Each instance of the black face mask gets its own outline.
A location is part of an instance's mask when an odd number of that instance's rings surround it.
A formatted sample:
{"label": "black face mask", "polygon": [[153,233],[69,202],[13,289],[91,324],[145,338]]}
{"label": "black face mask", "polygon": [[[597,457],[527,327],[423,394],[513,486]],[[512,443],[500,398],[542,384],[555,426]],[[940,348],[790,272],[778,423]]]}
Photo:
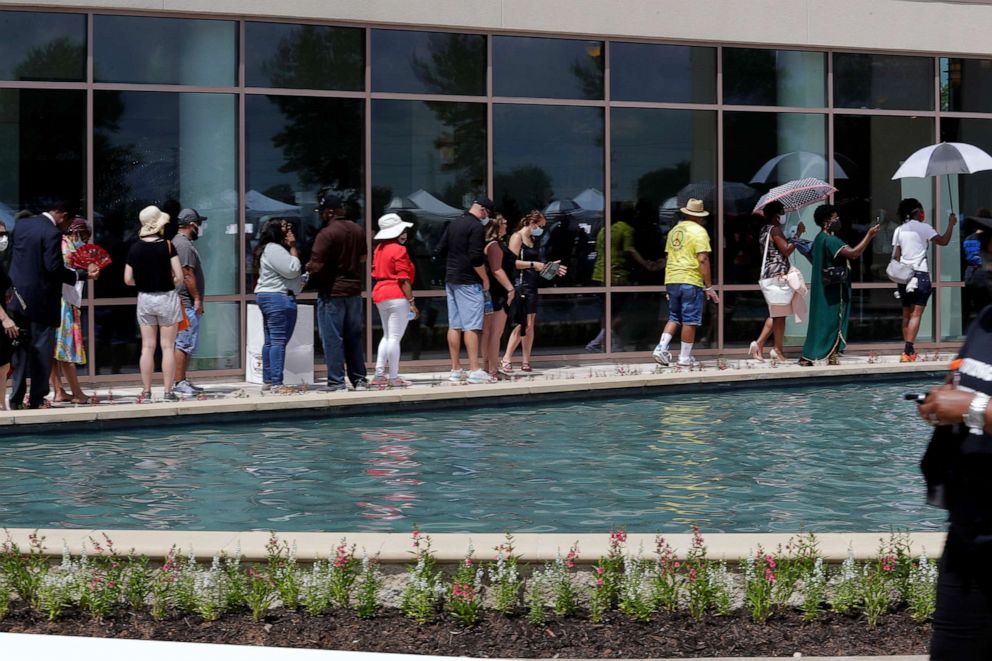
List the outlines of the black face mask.
{"label": "black face mask", "polygon": [[192,225],[192,232],[190,236],[190,241],[194,241],[198,240],[200,233],[199,227],[195,225]]}

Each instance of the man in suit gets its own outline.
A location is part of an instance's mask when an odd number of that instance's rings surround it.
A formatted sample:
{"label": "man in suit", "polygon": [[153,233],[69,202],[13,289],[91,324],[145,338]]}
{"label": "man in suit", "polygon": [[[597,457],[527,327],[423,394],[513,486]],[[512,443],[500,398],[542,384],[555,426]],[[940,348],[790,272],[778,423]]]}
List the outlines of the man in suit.
{"label": "man in suit", "polygon": [[99,269],[93,264],[86,270],[73,270],[64,265],[62,253],[62,234],[71,219],[64,202],[51,202],[43,214],[22,219],[16,223],[11,249],[12,253],[9,273],[13,294],[7,310],[22,331],[13,355],[14,368],[10,403],[13,409],[22,408],[28,379],[30,383],[28,407],[33,409],[41,407],[49,390],[49,380],[54,352],[56,329],[59,325],[63,284],[74,285],[81,279],[98,277]]}

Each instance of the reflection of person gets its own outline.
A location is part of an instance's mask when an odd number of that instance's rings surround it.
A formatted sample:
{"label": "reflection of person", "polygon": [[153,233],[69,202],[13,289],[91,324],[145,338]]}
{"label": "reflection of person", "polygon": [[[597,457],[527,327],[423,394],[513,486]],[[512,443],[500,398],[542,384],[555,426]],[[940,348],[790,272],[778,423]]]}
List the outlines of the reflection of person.
{"label": "reflection of person", "polygon": [[254,272],[259,275],[254,291],[263,322],[263,342],[262,351],[263,391],[271,389],[275,394],[288,394],[296,391],[284,385],[284,374],[286,347],[292,337],[296,324],[298,310],[295,297],[303,287],[301,275],[302,269],[297,248],[297,240],[289,222],[281,217],[270,220],[262,227],[258,243],[253,254]]}
{"label": "reflection of person", "polygon": [[179,288],[179,294],[188,322],[187,328],[179,332],[176,339],[176,382],[172,391],[182,395],[194,395],[204,390],[189,381],[186,374],[189,358],[197,351],[200,322],[200,317],[204,314],[203,299],[205,292],[205,280],[200,256],[193,244],[203,233],[202,223],[208,218],[200,215],[195,209],[186,208],[180,211],[177,220],[178,230],[173,240],[173,245],[178,255],[183,272],[183,282]]}
{"label": "reflection of person", "polygon": [[522,316],[526,319],[525,315],[511,314],[521,310],[519,305],[515,304],[516,294],[513,283],[516,275],[516,257],[506,244],[507,220],[498,212],[493,222],[485,228],[486,245],[485,250],[487,270],[490,278],[490,292],[494,313],[485,315],[482,340],[486,358],[486,368],[491,377],[495,379],[506,378],[500,368],[499,347],[508,316],[518,317]]}
{"label": "reflection of person", "polygon": [[[377,352],[375,374],[371,384],[375,386],[406,387],[411,383],[398,377],[401,352],[401,341],[409,321],[419,316],[413,293],[412,284],[415,278],[415,268],[405,245],[408,239],[408,230],[413,227],[412,223],[404,222],[398,214],[390,213],[381,217],[378,222],[379,230],[373,238],[379,242],[373,253],[371,276],[375,281],[372,298],[379,311],[383,333]],[[385,372],[388,364],[388,378]]]}
{"label": "reflection of person", "polygon": [[[449,224],[438,248],[438,253],[446,255],[445,285],[448,311],[448,328],[447,337],[451,366],[449,381],[454,382],[485,383],[489,381],[488,373],[480,368],[479,351],[480,338],[484,325],[485,295],[490,285],[484,265],[485,261],[484,250],[485,245],[484,228],[489,222],[494,208],[493,202],[485,195],[477,196],[469,210]],[[468,356],[469,370],[468,374],[461,368],[460,355],[463,341]]]}
{"label": "reflection of person", "polygon": [[317,320],[327,368],[327,389],[333,391],[346,390],[345,365],[353,388],[366,389],[368,385],[362,344],[364,320],[361,292],[363,264],[368,256],[364,231],[354,222],[345,218],[344,199],[339,195],[325,188],[318,193],[318,211],[324,224],[314,241],[310,260],[305,268],[312,276],[310,282],[318,289]]}
{"label": "reflection of person", "polygon": [[65,266],[62,254],[62,228],[67,227],[70,217],[64,202],[52,202],[42,215],[24,218],[17,223],[11,248],[12,254],[9,275],[13,289],[13,295],[7,310],[21,331],[19,343],[13,353],[14,366],[11,398],[12,408],[20,408],[30,380],[29,408],[40,408],[49,390],[49,380],[54,353],[55,331],[60,322],[62,284],[73,286],[79,281],[87,277],[94,279],[99,276],[99,270],[94,263],[84,271],[71,269]]}
{"label": "reflection of person", "polygon": [[992,658],[992,565],[988,561],[992,548],[992,491],[989,486],[989,476],[992,472],[992,416],[989,405],[992,383],[986,376],[992,369],[992,307],[986,307],[970,328],[959,354],[951,364],[952,372],[946,384],[931,391],[918,409],[922,417],[937,427],[921,464],[928,491],[928,502],[948,510],[949,528],[940,561],[929,658],[941,661]]}
{"label": "reflection of person", "polygon": [[[518,346],[522,346],[522,371],[529,372],[533,370],[530,363],[535,335],[539,276],[546,266],[540,259],[541,255],[538,243],[548,221],[540,211],[533,210],[520,220],[516,230],[509,240],[509,249],[517,258],[517,276],[515,286],[517,294],[520,298],[517,304],[525,306],[526,314],[526,322],[515,325],[510,335],[501,363],[501,368],[504,373],[512,373],[512,356]],[[557,259],[554,263],[558,266],[557,276],[566,276],[567,268]]]}
{"label": "reflection of person", "polygon": [[711,250],[708,234],[703,226],[709,213],[700,199],[689,199],[685,207],[681,207],[682,220],[669,232],[666,245],[667,258],[665,279],[666,295],[669,305],[669,319],[664,328],[659,342],[653,352],[654,360],[664,366],[668,366],[672,359],[669,347],[676,331],[681,327],[679,366],[690,366],[694,364],[691,354],[696,335],[696,330],[702,323],[703,309],[706,298],[718,304],[720,299],[713,289],[709,255]]}
{"label": "reflection of person", "polygon": [[940,236],[931,225],[925,222],[925,212],[920,202],[912,197],[899,202],[898,213],[902,223],[895,233],[893,239],[893,259],[914,268],[914,276],[907,284],[897,284],[902,306],[902,333],[905,344],[900,362],[914,362],[917,358],[914,345],[919,329],[923,313],[932,290],[927,258],[930,241],[939,246],[947,246],[958,218],[952,212],[949,217],[947,230]]}
{"label": "reflection of person", "polygon": [[965,257],[964,286],[964,300],[966,311],[966,318],[973,319],[981,309],[992,303],[992,231],[992,211],[982,207],[975,216],[967,219],[966,224],[970,224],[974,230],[961,242]]}
{"label": "reflection of person", "polygon": [[[821,230],[813,242],[812,250],[813,262],[809,301],[809,322],[807,334],[799,364],[805,366],[812,366],[814,360],[828,359],[835,364],[846,346],[851,300],[850,260],[859,258],[880,230],[878,225],[872,226],[855,248],[850,247],[835,233],[842,225],[834,205],[823,204],[814,211],[814,220]],[[829,267],[837,268],[839,281],[826,284],[824,271]]]}
{"label": "reflection of person", "polygon": [[[766,221],[759,235],[759,244],[763,257],[763,269],[758,279],[788,276],[791,266],[789,257],[797,248],[795,240],[787,240],[781,226],[785,224],[784,205],[776,200],[766,204],[762,211]],[[795,313],[793,306],[797,296],[801,297],[801,293],[793,291],[793,301],[786,305],[773,305],[768,302],[769,314],[756,341],[751,342],[748,355],[763,362],[763,348],[769,337],[773,337],[774,347],[771,351],[771,359],[784,361],[785,318]],[[804,225],[800,222],[793,239],[799,239],[805,231]]]}
{"label": "reflection of person", "polygon": [[124,283],[129,286],[136,286],[138,290],[136,313],[142,340],[141,352],[139,364],[143,388],[137,403],[150,402],[156,343],[161,345],[161,361],[164,389],[164,401],[177,401],[180,397],[172,392],[175,370],[175,341],[179,323],[184,315],[176,287],[183,281],[183,274],[179,259],[172,244],[161,236],[169,222],[170,216],[154,206],[143,208],[139,215],[141,226],[139,240],[133,243],[129,250],[124,271]]}
{"label": "reflection of person", "polygon": [[[68,300],[63,296],[61,307],[61,321],[56,333],[56,344],[51,376],[54,402],[70,401],[77,404],[84,404],[96,400],[83,392],[78,377],[76,365],[85,365],[87,361],[79,304],[82,300]],[[70,268],[69,257],[80,247],[89,241],[90,232],[86,219],[76,216],[71,222],[62,242],[62,252],[65,265]],[[64,374],[68,382],[71,395],[63,388],[60,374]],[[68,293],[78,295],[78,289],[73,289]]]}
{"label": "reflection of person", "polygon": [[[13,350],[12,341],[18,337],[19,330],[16,324],[6,311],[3,305],[0,305],[0,324],[2,328],[0,332],[0,409],[8,411],[11,407],[7,404],[6,393],[7,379]],[[0,304],[4,301],[10,288],[10,281],[5,271],[0,268]]]}

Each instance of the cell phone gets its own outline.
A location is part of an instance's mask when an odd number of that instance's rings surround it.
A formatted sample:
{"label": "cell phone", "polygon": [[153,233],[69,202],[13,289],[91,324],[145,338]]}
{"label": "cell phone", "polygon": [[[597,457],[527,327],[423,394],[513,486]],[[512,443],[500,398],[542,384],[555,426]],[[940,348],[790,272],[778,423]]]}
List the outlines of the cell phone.
{"label": "cell phone", "polygon": [[912,401],[918,404],[918,405],[923,403],[926,397],[926,394],[920,393],[905,393],[902,398],[907,401]]}

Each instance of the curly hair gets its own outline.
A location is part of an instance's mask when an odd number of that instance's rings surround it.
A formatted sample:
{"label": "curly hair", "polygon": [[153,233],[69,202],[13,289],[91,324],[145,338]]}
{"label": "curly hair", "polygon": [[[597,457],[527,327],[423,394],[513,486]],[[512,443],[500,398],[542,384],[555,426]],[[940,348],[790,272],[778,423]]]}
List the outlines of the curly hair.
{"label": "curly hair", "polygon": [[521,218],[517,225],[515,231],[519,231],[530,225],[535,225],[544,218],[543,214],[538,210],[534,209]]}

